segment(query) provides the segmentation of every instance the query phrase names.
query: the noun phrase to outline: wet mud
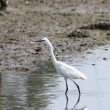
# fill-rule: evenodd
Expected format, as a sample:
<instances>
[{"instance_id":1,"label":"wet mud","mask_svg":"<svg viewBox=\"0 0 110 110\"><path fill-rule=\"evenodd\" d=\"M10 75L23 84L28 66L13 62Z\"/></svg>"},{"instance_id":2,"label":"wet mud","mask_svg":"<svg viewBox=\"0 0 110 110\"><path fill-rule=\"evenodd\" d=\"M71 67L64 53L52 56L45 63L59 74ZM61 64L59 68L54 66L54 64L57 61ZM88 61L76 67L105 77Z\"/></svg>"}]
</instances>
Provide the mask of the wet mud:
<instances>
[{"instance_id":1,"label":"wet mud","mask_svg":"<svg viewBox=\"0 0 110 110\"><path fill-rule=\"evenodd\" d=\"M91 49L110 43L110 35L109 28L105 30L99 29L93 29L93 30L85 28L86 29L78 29L78 28L99 21L108 21L110 18L110 11L109 4L110 6L109 0L98 0L100 1L92 0L94 1L88 0L89 1L83 0L68 0L70 1L62 0L37 0L39 1L33 0L30 1L26 0L10 0L8 6L7 10L6 10L0 14L0 71L12 70L13 71L30 71L30 70L35 68L35 67L39 62L40 61L48 61L50 58L47 47L46 47L42 44L35 44L33 45L28 42L33 41L37 40L35 39L40 39L45 36L49 36L48 37L54 46L54 50L56 57L64 55L71 55L76 56L74 55L80 54L86 50Z\"/></svg>"}]
</instances>

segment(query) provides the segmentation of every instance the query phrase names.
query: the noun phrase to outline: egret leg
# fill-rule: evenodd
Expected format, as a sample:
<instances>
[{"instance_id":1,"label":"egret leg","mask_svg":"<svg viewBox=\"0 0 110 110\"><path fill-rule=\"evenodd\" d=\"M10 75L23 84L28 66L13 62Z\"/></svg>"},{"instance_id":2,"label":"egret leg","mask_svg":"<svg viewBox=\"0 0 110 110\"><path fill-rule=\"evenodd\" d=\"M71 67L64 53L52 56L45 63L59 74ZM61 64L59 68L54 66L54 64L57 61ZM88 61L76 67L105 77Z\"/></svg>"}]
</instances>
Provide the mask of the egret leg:
<instances>
[{"instance_id":1,"label":"egret leg","mask_svg":"<svg viewBox=\"0 0 110 110\"><path fill-rule=\"evenodd\" d=\"M67 94L68 88L67 79L65 79L66 84L66 88L65 95Z\"/></svg>"},{"instance_id":2,"label":"egret leg","mask_svg":"<svg viewBox=\"0 0 110 110\"><path fill-rule=\"evenodd\" d=\"M65 110L68 110L68 98L67 94L65 94L66 100Z\"/></svg>"},{"instance_id":3,"label":"egret leg","mask_svg":"<svg viewBox=\"0 0 110 110\"><path fill-rule=\"evenodd\" d=\"M75 105L75 106L79 103L80 99L80 95L81 95L80 89L78 85L75 81L72 80L77 87L78 89L79 94L78 99Z\"/></svg>"}]
</instances>

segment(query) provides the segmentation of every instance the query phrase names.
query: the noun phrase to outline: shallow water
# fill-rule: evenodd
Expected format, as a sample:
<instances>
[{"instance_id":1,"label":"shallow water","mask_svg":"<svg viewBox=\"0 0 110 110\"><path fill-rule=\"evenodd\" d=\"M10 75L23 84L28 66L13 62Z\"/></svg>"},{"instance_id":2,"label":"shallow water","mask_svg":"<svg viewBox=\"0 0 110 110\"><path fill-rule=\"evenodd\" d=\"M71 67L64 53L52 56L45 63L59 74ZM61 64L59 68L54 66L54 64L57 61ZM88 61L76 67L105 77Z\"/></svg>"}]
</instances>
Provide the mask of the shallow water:
<instances>
[{"instance_id":1,"label":"shallow water","mask_svg":"<svg viewBox=\"0 0 110 110\"><path fill-rule=\"evenodd\" d=\"M68 57L69 58L64 59L64 61L72 65L73 65L81 71L86 75L88 79L83 81L84 80L76 80L77 84L80 86L81 92L81 97L80 101L76 107L74 109L74 105L76 102L78 97L78 93L77 89L74 84L70 81L68 80L69 89L68 94L68 102L64 93L65 91L65 84L64 80L60 75L56 73L54 69L50 64L51 63L46 63L39 66L39 67L40 68L33 72L27 73L19 72L21 73L13 72L5 72L0 74L0 86L1 91L0 96L0 110L16 110L14 109L21 110L74 110L109 110L110 106L110 86L109 88L110 80L110 66L109 68L110 62L110 46L108 45L103 47L102 47L95 50L89 50L84 53L83 53L76 58L72 58Z\"/></svg>"}]
</instances>

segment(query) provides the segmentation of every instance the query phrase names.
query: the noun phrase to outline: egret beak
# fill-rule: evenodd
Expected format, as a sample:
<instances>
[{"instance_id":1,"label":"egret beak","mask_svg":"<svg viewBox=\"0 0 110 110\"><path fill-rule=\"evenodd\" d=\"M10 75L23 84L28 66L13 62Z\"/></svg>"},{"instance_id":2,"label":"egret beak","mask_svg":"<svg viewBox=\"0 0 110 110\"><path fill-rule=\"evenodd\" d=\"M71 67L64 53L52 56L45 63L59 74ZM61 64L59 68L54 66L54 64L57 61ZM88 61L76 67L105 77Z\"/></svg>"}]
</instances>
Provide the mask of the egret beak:
<instances>
[{"instance_id":1,"label":"egret beak","mask_svg":"<svg viewBox=\"0 0 110 110\"><path fill-rule=\"evenodd\" d=\"M38 42L42 42L46 40L40 40L36 41L30 42L32 44Z\"/></svg>"},{"instance_id":2,"label":"egret beak","mask_svg":"<svg viewBox=\"0 0 110 110\"><path fill-rule=\"evenodd\" d=\"M39 41L34 41L37 42L42 42L46 40L37 40Z\"/></svg>"}]
</instances>

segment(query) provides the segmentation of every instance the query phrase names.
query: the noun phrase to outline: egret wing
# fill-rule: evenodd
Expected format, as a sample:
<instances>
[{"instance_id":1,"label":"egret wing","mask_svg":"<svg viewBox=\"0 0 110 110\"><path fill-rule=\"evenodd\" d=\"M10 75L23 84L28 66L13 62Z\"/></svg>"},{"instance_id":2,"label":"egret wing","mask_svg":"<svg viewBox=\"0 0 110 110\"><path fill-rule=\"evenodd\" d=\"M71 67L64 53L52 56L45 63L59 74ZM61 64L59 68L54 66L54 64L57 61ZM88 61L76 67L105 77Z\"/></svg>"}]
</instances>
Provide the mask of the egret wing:
<instances>
[{"instance_id":1,"label":"egret wing","mask_svg":"<svg viewBox=\"0 0 110 110\"><path fill-rule=\"evenodd\" d=\"M80 71L73 67L62 62L60 62L58 68L58 72L63 76L66 78L73 79L86 79L86 78Z\"/></svg>"}]
</instances>

